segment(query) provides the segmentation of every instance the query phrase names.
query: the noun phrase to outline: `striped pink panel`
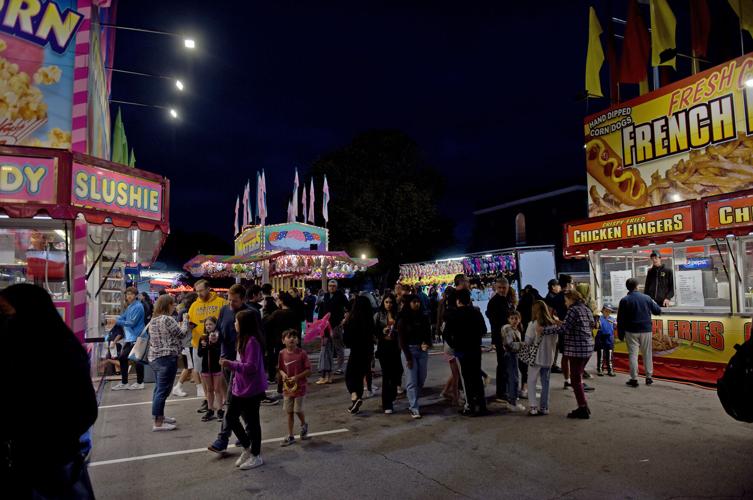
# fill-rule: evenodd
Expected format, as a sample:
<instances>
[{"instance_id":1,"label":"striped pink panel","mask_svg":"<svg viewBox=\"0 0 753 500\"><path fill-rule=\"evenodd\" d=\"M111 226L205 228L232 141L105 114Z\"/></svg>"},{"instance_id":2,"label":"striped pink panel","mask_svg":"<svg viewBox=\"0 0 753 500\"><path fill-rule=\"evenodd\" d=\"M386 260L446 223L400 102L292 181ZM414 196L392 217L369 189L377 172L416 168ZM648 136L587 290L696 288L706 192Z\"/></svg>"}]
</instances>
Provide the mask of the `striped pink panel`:
<instances>
[{"instance_id":1,"label":"striped pink panel","mask_svg":"<svg viewBox=\"0 0 753 500\"><path fill-rule=\"evenodd\" d=\"M73 293L73 330L76 336L82 341L84 340L87 324L87 298L86 281L85 277L86 273L86 265L85 260L87 248L87 223L81 219L76 219L74 223L73 254L73 281L72 285Z\"/></svg>"},{"instance_id":2,"label":"striped pink panel","mask_svg":"<svg viewBox=\"0 0 753 500\"><path fill-rule=\"evenodd\" d=\"M75 49L74 84L72 122L72 152L87 153L87 114L90 38L91 16L92 11L91 0L78 0L77 10L85 17L76 35Z\"/></svg>"}]
</instances>

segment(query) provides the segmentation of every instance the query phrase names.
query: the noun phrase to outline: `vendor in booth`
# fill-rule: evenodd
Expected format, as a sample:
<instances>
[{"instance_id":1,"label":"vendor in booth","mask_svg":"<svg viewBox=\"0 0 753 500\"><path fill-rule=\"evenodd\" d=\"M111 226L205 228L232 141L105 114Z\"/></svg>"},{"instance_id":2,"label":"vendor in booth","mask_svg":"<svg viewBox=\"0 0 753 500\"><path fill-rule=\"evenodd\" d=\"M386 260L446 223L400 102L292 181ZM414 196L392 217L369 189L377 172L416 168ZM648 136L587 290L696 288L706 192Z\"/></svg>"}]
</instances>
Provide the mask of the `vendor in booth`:
<instances>
[{"instance_id":1,"label":"vendor in booth","mask_svg":"<svg viewBox=\"0 0 753 500\"><path fill-rule=\"evenodd\" d=\"M661 254L654 249L649 256L652 264L647 273L644 288L644 293L652 298L655 302L663 307L669 307L670 301L674 296L673 272L662 263Z\"/></svg>"}]
</instances>

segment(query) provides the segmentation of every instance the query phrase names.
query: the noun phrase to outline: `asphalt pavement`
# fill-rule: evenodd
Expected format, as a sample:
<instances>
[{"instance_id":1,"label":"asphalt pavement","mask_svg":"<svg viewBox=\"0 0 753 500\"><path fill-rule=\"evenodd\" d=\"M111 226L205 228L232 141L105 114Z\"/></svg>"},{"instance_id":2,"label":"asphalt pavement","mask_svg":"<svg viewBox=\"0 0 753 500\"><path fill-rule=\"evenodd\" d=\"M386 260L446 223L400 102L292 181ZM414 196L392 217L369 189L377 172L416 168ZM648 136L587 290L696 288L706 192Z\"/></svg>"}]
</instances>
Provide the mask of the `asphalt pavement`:
<instances>
[{"instance_id":1,"label":"asphalt pavement","mask_svg":"<svg viewBox=\"0 0 753 500\"><path fill-rule=\"evenodd\" d=\"M264 467L242 472L233 466L240 449L231 449L226 459L205 450L219 429L219 422L201 422L195 393L186 398L169 398L165 413L179 419L176 432L151 433L151 383L142 391L112 391L106 386L95 430L90 473L97 496L102 499L129 499L299 498L316 499L424 498L611 499L753 498L753 425L736 422L725 414L713 390L659 380L652 386L626 387L624 373L614 377L595 377L587 382L597 389L588 395L592 419L572 421L564 416L576 406L572 391L563 389L562 375L552 374L550 415L539 417L505 411L497 403L490 403L491 416L474 418L462 417L438 395L450 371L442 354L430 356L429 374L421 401L423 418L414 421L406 410L406 399L399 399L394 415L382 414L379 395L365 401L360 415L346 413L349 399L342 376L326 387L310 384L305 408L312 438L283 449L278 445L286 433L286 422L281 405L261 408ZM484 368L493 378L486 395L494 395L495 354L484 354Z\"/></svg>"}]
</instances>

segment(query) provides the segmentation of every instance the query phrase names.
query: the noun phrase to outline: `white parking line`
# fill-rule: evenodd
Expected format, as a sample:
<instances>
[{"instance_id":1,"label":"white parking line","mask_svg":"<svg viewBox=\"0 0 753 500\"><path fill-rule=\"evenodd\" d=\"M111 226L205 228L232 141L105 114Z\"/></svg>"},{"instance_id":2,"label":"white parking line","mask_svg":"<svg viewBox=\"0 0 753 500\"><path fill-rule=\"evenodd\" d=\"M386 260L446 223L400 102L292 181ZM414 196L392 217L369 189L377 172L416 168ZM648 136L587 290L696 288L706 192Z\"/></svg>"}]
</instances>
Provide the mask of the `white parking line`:
<instances>
[{"instance_id":1,"label":"white parking line","mask_svg":"<svg viewBox=\"0 0 753 500\"><path fill-rule=\"evenodd\" d=\"M147 401L145 402L129 403L99 406L99 409L106 409L113 408L134 406L143 405L151 405L153 401ZM165 401L167 403L185 401L194 400L205 399L200 397L188 397L184 398L169 399Z\"/></svg>"},{"instance_id":2,"label":"white parking line","mask_svg":"<svg viewBox=\"0 0 753 500\"><path fill-rule=\"evenodd\" d=\"M153 454L126 458L92 462L88 465L91 467L116 464L129 462L146 460L156 458L204 452L208 452L208 448L203 448ZM344 428L327 431L317 432L309 434L310 437L322 436L349 432L349 430ZM282 441L283 437L275 438L263 440L262 444ZM300 438L300 436L295 437Z\"/></svg>"}]
</instances>

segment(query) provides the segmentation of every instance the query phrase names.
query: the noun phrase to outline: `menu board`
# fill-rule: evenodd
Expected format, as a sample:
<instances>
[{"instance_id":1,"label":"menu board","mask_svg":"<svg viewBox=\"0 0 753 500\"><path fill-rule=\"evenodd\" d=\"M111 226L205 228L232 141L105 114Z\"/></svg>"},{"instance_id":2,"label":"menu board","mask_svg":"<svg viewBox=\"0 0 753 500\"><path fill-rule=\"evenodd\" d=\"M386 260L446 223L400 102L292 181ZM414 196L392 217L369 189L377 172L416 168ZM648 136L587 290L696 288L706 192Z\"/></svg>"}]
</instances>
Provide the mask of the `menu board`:
<instances>
[{"instance_id":1,"label":"menu board","mask_svg":"<svg viewBox=\"0 0 753 500\"><path fill-rule=\"evenodd\" d=\"M705 304L703 293L702 278L702 270L678 270L675 276L675 283L677 298L677 302L679 306L692 306L703 307Z\"/></svg>"},{"instance_id":2,"label":"menu board","mask_svg":"<svg viewBox=\"0 0 753 500\"><path fill-rule=\"evenodd\" d=\"M611 291L611 301L613 306L617 306L620 299L627 295L626 281L632 277L632 270L621 270L619 271L610 271Z\"/></svg>"}]
</instances>

